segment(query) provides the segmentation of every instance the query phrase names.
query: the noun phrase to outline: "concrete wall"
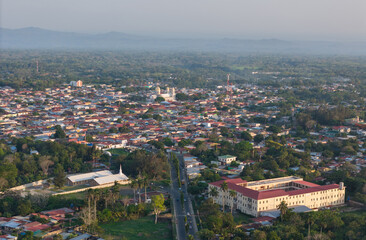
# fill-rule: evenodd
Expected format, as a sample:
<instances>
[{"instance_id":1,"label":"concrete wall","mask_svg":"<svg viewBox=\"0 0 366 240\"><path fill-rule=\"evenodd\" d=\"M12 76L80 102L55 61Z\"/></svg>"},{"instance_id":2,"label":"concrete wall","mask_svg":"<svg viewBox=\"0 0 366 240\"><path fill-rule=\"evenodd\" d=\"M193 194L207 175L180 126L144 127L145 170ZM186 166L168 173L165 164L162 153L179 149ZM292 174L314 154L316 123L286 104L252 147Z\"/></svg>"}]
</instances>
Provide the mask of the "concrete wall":
<instances>
[{"instance_id":1,"label":"concrete wall","mask_svg":"<svg viewBox=\"0 0 366 240\"><path fill-rule=\"evenodd\" d=\"M75 193L80 192L86 191L90 189L98 189L103 188L110 187L114 186L114 183L109 183L111 184L107 184L101 185L88 187L80 189L78 189L70 191L57 193L51 194L54 196L59 195L63 195ZM119 184L124 185L130 184L131 181L130 180L123 182L119 182Z\"/></svg>"},{"instance_id":2,"label":"concrete wall","mask_svg":"<svg viewBox=\"0 0 366 240\"><path fill-rule=\"evenodd\" d=\"M40 180L38 181L37 181L30 183L14 187L9 189L11 191L25 190L27 188L31 187L42 186L42 185L47 183L48 180ZM49 179L52 180L52 179L53 178Z\"/></svg>"}]
</instances>

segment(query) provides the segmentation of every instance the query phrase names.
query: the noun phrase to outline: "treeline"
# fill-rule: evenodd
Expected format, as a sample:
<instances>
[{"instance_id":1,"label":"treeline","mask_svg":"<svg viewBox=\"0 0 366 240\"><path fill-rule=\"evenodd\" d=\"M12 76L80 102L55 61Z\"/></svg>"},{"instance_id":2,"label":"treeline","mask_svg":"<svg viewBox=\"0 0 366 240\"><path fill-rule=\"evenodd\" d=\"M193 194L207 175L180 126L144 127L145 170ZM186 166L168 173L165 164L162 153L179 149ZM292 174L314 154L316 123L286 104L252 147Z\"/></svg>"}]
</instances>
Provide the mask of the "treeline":
<instances>
[{"instance_id":1,"label":"treeline","mask_svg":"<svg viewBox=\"0 0 366 240\"><path fill-rule=\"evenodd\" d=\"M296 115L296 120L298 125L302 127L305 131L306 130L316 129L317 124L324 125L328 126L341 125L345 123L345 119L351 118L356 116L356 112L352 109L343 106L339 106L332 108L325 106L321 106L319 109L311 111L302 112Z\"/></svg>"},{"instance_id":2,"label":"treeline","mask_svg":"<svg viewBox=\"0 0 366 240\"><path fill-rule=\"evenodd\" d=\"M322 239L326 240L335 239L362 239L366 234L366 228L364 228L366 221L366 216L365 212L349 213L340 213L334 210L324 210L316 212L303 213L301 214L295 213L287 209L283 217L283 221L276 220L273 226L263 228L252 232L250 239L258 240L261 239L267 240L286 239L302 240L303 239Z\"/></svg>"},{"instance_id":3,"label":"treeline","mask_svg":"<svg viewBox=\"0 0 366 240\"><path fill-rule=\"evenodd\" d=\"M301 175L307 180L311 180L321 174L318 172L310 171L311 167L310 161L310 157L309 153L303 152L297 152L281 143L275 141L268 138L265 142L266 144L267 150L265 153L261 153L258 161L250 165L246 165L241 173L242 178L249 181L266 179L270 178L281 177L289 175L294 174L294 171L290 168L298 168L297 174Z\"/></svg>"},{"instance_id":4,"label":"treeline","mask_svg":"<svg viewBox=\"0 0 366 240\"><path fill-rule=\"evenodd\" d=\"M238 161L242 161L249 160L254 153L252 144L247 141L242 141L236 144L232 144L231 142L225 141L218 141L221 146L214 149L208 149L206 143L199 141L194 143L196 148L191 151L191 154L200 158L200 160L206 165L211 165L211 161L217 161L217 157L221 155L226 155L228 154L236 156ZM209 136L212 138L216 138L216 136Z\"/></svg>"},{"instance_id":5,"label":"treeline","mask_svg":"<svg viewBox=\"0 0 366 240\"><path fill-rule=\"evenodd\" d=\"M172 86L194 88L214 88L218 85L226 85L226 74L231 73L231 83L255 83L270 86L317 86L334 82L341 82L346 79L357 86L363 85L366 78L365 61L364 57L346 57L342 56L316 57L290 55L286 56L255 54L250 55L218 53L148 52L116 52L106 51L102 53L98 51L94 52L78 51L69 52L65 51L14 51L8 50L2 52L0 80L0 86L10 86L16 88L27 87L37 89L52 87L75 80L81 80L87 84L99 83L110 84L117 86L134 84L143 85L148 81L153 80L168 84ZM139 88L124 88L123 92L136 92ZM275 80L272 74L260 74L267 72L277 72ZM39 71L36 70L36 61L39 61ZM251 74L258 71L259 75Z\"/></svg>"},{"instance_id":6,"label":"treeline","mask_svg":"<svg viewBox=\"0 0 366 240\"><path fill-rule=\"evenodd\" d=\"M348 139L346 140L340 141L335 141L324 143L315 143L314 141L310 140L309 140L302 146L305 151L314 152L320 152L325 159L319 164L323 164L327 163L335 157L337 157L341 155L341 154L352 155L356 155L359 150L360 149L359 144L357 139ZM324 165L319 165L322 166Z\"/></svg>"},{"instance_id":7,"label":"treeline","mask_svg":"<svg viewBox=\"0 0 366 240\"><path fill-rule=\"evenodd\" d=\"M11 217L17 215L25 216L31 213L60 208L67 207L72 207L76 208L81 207L86 203L83 199L73 198L62 196L49 196L45 194L40 194L28 195L24 197L18 192L6 191L0 198L0 217Z\"/></svg>"},{"instance_id":8,"label":"treeline","mask_svg":"<svg viewBox=\"0 0 366 240\"><path fill-rule=\"evenodd\" d=\"M341 213L336 210L324 210L316 212L302 213L295 213L284 204L277 208L282 211L281 218L274 220L273 226L265 226L256 230L252 231L248 234L241 228L237 228L231 213L227 213L220 211L219 205L214 203L212 199L210 198L201 203L199 209L202 229L198 232L201 240L211 240L219 237L223 239L262 240L276 240L285 239L294 240L317 239L347 239L351 240L356 239L362 239L366 234L366 230L364 227L366 223L366 212Z\"/></svg>"},{"instance_id":9,"label":"treeline","mask_svg":"<svg viewBox=\"0 0 366 240\"><path fill-rule=\"evenodd\" d=\"M91 166L90 162L100 157L102 153L94 148L96 147L89 147L85 145L75 144L77 143L42 141L35 141L29 137L24 138L13 138L10 146L5 141L0 143L0 189L5 189L31 182L55 176L56 169L61 169L62 172L74 173L87 172L91 171ZM11 146L16 146L16 151L12 151L10 147ZM30 153L34 150L33 154Z\"/></svg>"},{"instance_id":10,"label":"treeline","mask_svg":"<svg viewBox=\"0 0 366 240\"><path fill-rule=\"evenodd\" d=\"M359 173L355 166L349 163L346 163L338 169L328 173L324 173L322 176L328 181L338 183L343 181L347 188L346 193L347 198L351 197L352 200L360 202L366 205L366 168L362 168Z\"/></svg>"},{"instance_id":11,"label":"treeline","mask_svg":"<svg viewBox=\"0 0 366 240\"><path fill-rule=\"evenodd\" d=\"M169 166L167 158L165 154L161 151L157 153L153 153L142 150L137 150L127 155L120 155L115 159L113 164L115 169L119 169L119 165L122 164L123 172L127 175L135 178L139 175L146 174L150 180L159 180L168 179L170 175L169 170Z\"/></svg>"}]
</instances>

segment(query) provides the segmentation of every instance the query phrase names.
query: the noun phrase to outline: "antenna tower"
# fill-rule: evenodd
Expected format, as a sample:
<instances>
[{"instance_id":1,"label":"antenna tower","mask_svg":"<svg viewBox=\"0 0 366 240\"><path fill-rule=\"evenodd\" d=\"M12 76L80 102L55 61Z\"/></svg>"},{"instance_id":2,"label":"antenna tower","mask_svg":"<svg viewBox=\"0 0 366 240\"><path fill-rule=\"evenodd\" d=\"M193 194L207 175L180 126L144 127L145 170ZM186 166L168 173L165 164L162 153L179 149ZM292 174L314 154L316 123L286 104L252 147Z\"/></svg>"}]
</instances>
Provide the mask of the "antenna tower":
<instances>
[{"instance_id":1,"label":"antenna tower","mask_svg":"<svg viewBox=\"0 0 366 240\"><path fill-rule=\"evenodd\" d=\"M37 59L36 62L36 72L39 73L39 63Z\"/></svg>"},{"instance_id":2,"label":"antenna tower","mask_svg":"<svg viewBox=\"0 0 366 240\"><path fill-rule=\"evenodd\" d=\"M227 95L231 95L232 90L230 82L230 74L227 74Z\"/></svg>"}]
</instances>

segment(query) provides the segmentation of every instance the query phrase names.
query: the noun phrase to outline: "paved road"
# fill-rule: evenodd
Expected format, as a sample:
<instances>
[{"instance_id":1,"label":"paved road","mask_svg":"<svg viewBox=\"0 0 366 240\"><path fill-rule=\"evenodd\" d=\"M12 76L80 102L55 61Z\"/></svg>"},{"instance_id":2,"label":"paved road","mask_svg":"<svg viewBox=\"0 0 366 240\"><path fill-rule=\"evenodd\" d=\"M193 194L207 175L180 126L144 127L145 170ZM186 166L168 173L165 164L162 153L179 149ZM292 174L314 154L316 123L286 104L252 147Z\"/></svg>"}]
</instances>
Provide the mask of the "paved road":
<instances>
[{"instance_id":1,"label":"paved road","mask_svg":"<svg viewBox=\"0 0 366 240\"><path fill-rule=\"evenodd\" d=\"M174 214L176 226L177 234L177 239L179 240L183 240L187 239L185 227L185 213L184 208L183 208L181 203L179 187L178 180L175 168L174 167L172 163L171 166L171 183L172 181L171 188L171 196L173 203Z\"/></svg>"},{"instance_id":2,"label":"paved road","mask_svg":"<svg viewBox=\"0 0 366 240\"><path fill-rule=\"evenodd\" d=\"M190 196L187 190L187 180L188 180L184 164L183 155L176 154L179 160L180 174L181 181L184 181L185 183L180 189L179 186L177 175L174 167L171 163L171 169L172 187L171 192L174 203L174 209L176 218L177 228L177 234L178 240L188 239L188 234L194 236L195 239L198 239L198 233L197 235L198 230L194 213ZM182 205L181 198L181 193L183 193L183 203ZM187 217L187 233L186 228L185 217Z\"/></svg>"},{"instance_id":3,"label":"paved road","mask_svg":"<svg viewBox=\"0 0 366 240\"><path fill-rule=\"evenodd\" d=\"M190 195L187 190L188 184L188 179L184 163L183 155L177 154L176 155L179 160L180 164L181 180L184 180L186 184L182 186L182 190L184 194L184 199L185 199L184 203L184 207L186 212L187 218L187 222L189 226L188 229L188 233L193 236L197 239L198 239L198 233L197 235L198 230L196 222L196 220L192 204Z\"/></svg>"}]
</instances>

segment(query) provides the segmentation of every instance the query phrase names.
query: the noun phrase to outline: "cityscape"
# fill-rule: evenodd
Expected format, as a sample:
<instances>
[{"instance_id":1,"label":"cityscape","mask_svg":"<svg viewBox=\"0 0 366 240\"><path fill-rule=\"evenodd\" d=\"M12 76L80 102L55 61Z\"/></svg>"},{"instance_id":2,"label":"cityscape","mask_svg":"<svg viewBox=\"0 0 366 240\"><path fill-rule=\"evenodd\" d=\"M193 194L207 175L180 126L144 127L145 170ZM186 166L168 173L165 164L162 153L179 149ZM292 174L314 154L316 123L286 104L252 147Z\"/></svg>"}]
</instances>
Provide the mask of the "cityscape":
<instances>
[{"instance_id":1,"label":"cityscape","mask_svg":"<svg viewBox=\"0 0 366 240\"><path fill-rule=\"evenodd\" d=\"M47 2L36 0L30 5L23 0L18 2L1 2L3 19L0 25L0 240L156 240L295 240L366 239L366 33L361 31L365 4L357 0L354 9L344 2L334 0L334 13L327 13L328 5L319 4L317 12L315 0L295 5L287 0L254 3L234 1L228 4L205 0L201 2L169 3L158 0L154 3L144 0L139 3L110 1L109 5L96 0L74 2L70 0ZM253 19L253 26L245 24ZM11 11L20 16L15 19ZM223 8L231 11L222 13Z\"/></svg>"}]
</instances>

